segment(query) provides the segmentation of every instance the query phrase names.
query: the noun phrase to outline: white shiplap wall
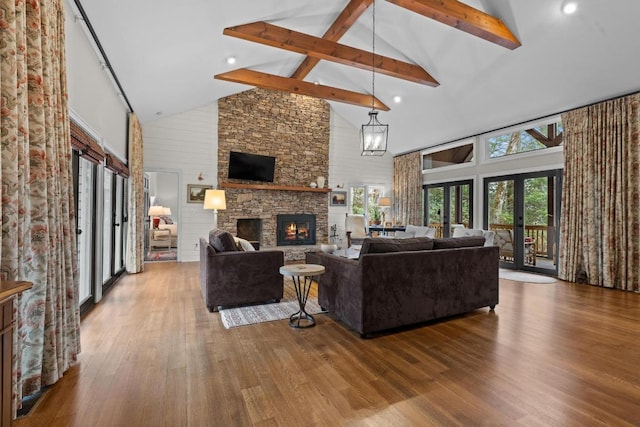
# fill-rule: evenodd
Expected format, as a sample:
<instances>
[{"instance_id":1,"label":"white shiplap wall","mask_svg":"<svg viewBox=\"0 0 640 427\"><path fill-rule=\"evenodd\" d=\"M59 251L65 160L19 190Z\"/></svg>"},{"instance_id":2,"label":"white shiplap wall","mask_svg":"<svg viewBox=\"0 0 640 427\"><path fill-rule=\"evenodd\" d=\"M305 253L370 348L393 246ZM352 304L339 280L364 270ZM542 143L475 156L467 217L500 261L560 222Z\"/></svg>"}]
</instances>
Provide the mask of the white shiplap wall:
<instances>
[{"instance_id":1,"label":"white shiplap wall","mask_svg":"<svg viewBox=\"0 0 640 427\"><path fill-rule=\"evenodd\" d=\"M179 176L178 195L178 212L171 214L178 222L178 260L183 262L198 261L199 257L198 241L201 236L206 237L212 226L213 212L203 209L202 204L187 203L187 184L217 185L217 154L218 142L217 125L218 119L217 102L189 111L142 124L144 151L144 171L176 172ZM202 172L204 179L198 182L198 175Z\"/></svg>"},{"instance_id":2,"label":"white shiplap wall","mask_svg":"<svg viewBox=\"0 0 640 427\"><path fill-rule=\"evenodd\" d=\"M332 110L331 115L329 173L328 187L337 190L348 191L350 186L359 184L378 185L385 187L385 195L392 196L393 169L393 155L388 153L381 157L361 156L359 136L359 128L352 125ZM345 245L345 217L348 207L335 207L329 206L328 222L330 226L336 223L338 238L342 239L341 244ZM363 113L363 124L367 118ZM338 184L344 188L337 188Z\"/></svg>"}]
</instances>

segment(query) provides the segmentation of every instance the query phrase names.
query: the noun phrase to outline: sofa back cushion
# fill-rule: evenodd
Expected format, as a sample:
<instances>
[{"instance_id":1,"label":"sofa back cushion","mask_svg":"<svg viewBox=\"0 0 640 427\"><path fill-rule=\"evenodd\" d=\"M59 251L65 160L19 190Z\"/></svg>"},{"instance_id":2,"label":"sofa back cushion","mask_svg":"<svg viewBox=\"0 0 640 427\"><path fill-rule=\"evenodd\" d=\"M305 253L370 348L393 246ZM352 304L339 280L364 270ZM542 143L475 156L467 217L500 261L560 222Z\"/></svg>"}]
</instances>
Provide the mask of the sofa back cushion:
<instances>
[{"instance_id":1,"label":"sofa back cushion","mask_svg":"<svg viewBox=\"0 0 640 427\"><path fill-rule=\"evenodd\" d=\"M232 235L228 232L223 230L217 229L212 229L209 234L209 244L218 252L237 251L236 243Z\"/></svg>"},{"instance_id":2,"label":"sofa back cushion","mask_svg":"<svg viewBox=\"0 0 640 427\"><path fill-rule=\"evenodd\" d=\"M434 245L433 249L445 249L467 247L483 246L485 242L485 238L482 236L468 236L464 237L452 237L448 238L434 239Z\"/></svg>"},{"instance_id":3,"label":"sofa back cushion","mask_svg":"<svg viewBox=\"0 0 640 427\"><path fill-rule=\"evenodd\" d=\"M404 251L416 251L433 249L434 242L433 239L426 237L417 238L412 238L395 239L385 238L368 238L364 240L360 253L361 256L365 254L372 253L401 252Z\"/></svg>"}]
</instances>

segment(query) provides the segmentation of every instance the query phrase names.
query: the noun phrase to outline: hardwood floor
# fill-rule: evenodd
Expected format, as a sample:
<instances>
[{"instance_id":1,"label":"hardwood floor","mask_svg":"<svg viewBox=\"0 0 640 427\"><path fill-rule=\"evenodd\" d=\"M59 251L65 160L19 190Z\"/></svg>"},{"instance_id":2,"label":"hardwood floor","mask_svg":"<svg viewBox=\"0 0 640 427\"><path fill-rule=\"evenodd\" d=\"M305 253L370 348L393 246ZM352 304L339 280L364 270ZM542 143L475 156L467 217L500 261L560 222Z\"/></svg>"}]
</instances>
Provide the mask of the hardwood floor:
<instances>
[{"instance_id":1,"label":"hardwood floor","mask_svg":"<svg viewBox=\"0 0 640 427\"><path fill-rule=\"evenodd\" d=\"M494 313L485 309L437 323L364 340L327 315L316 315L317 326L306 330L291 329L285 320L225 330L218 314L206 311L200 291L197 263L147 263L143 274L124 277L82 323L82 351L79 364L45 394L31 415L15 422L15 426L246 426L340 425L361 426L453 425L556 426L640 425L640 295L562 282L541 285L501 280L500 302Z\"/></svg>"}]
</instances>

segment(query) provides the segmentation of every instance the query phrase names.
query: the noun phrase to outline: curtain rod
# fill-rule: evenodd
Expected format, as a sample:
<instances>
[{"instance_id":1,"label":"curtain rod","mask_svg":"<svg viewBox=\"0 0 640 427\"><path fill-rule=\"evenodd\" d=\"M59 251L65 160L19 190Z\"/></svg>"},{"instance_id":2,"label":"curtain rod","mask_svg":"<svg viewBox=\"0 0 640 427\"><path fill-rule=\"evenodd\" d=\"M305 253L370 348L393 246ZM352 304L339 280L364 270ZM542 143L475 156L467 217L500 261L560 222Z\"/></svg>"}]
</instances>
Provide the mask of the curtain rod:
<instances>
[{"instance_id":1,"label":"curtain rod","mask_svg":"<svg viewBox=\"0 0 640 427\"><path fill-rule=\"evenodd\" d=\"M122 96L128 107L130 112L135 112L131 105L116 75L104 50L87 16L85 11L82 6L79 0L73 0L77 8L99 51L102 56L105 65L108 69Z\"/></svg>"}]
</instances>

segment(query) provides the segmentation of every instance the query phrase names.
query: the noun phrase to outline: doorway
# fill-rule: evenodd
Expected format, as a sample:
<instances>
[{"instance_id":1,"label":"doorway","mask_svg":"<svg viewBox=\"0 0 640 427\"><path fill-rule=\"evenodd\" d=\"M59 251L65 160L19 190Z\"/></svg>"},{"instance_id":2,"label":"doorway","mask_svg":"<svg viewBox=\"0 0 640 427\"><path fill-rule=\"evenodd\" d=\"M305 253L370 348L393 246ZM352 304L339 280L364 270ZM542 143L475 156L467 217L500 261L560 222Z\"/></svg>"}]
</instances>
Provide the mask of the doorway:
<instances>
[{"instance_id":1,"label":"doorway","mask_svg":"<svg viewBox=\"0 0 640 427\"><path fill-rule=\"evenodd\" d=\"M485 178L484 183L484 228L495 231L494 243L500 247L500 266L504 268L535 271L545 274L557 275L557 267L560 209L562 178L562 170L551 170L531 173Z\"/></svg>"},{"instance_id":2,"label":"doorway","mask_svg":"<svg viewBox=\"0 0 640 427\"><path fill-rule=\"evenodd\" d=\"M145 223L143 240L145 244L145 261L177 261L179 252L180 232L179 172L145 169L144 173L145 181ZM153 217L149 215L152 207L163 207L162 211L159 215L155 208Z\"/></svg>"},{"instance_id":3,"label":"doorway","mask_svg":"<svg viewBox=\"0 0 640 427\"><path fill-rule=\"evenodd\" d=\"M473 223L473 180L460 181L437 184L431 184L423 187L424 195L424 223L436 230L435 235L436 238L448 237L453 234L453 228L460 226L467 228L471 227Z\"/></svg>"}]
</instances>

